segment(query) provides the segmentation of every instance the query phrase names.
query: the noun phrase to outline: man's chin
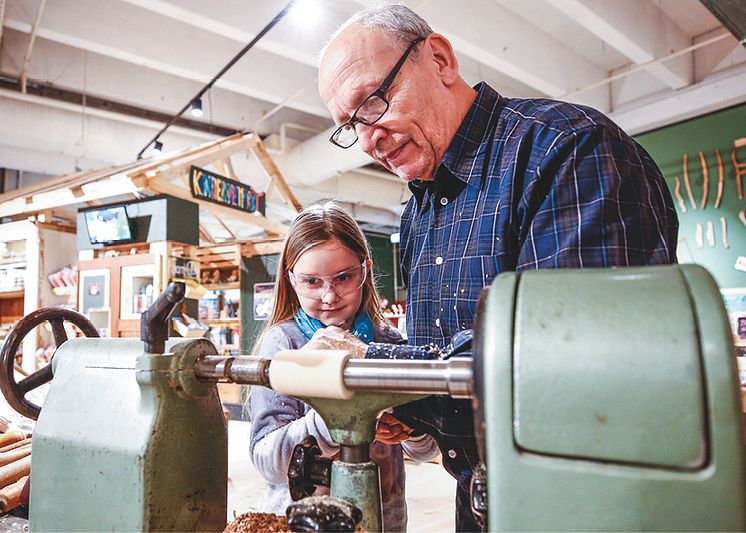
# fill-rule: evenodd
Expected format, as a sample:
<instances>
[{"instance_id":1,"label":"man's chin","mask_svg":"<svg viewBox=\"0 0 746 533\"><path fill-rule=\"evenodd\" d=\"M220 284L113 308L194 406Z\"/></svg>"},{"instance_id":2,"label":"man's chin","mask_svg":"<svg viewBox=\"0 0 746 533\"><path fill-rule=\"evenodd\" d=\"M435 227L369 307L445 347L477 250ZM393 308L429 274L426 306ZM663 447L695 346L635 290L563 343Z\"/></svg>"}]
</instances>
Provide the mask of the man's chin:
<instances>
[{"instance_id":1,"label":"man's chin","mask_svg":"<svg viewBox=\"0 0 746 533\"><path fill-rule=\"evenodd\" d=\"M427 173L417 165L403 165L390 170L399 177L403 181L407 183L417 180L422 180L424 181L433 179L432 174Z\"/></svg>"}]
</instances>

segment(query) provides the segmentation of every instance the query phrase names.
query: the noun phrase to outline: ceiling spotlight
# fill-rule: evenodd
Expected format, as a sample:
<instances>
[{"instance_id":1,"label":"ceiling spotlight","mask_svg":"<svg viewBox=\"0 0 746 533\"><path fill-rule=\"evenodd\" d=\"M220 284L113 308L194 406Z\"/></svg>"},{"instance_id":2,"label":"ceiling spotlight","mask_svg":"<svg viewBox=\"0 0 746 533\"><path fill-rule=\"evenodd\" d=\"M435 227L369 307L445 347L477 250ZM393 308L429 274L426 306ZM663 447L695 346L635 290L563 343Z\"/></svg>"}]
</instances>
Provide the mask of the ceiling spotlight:
<instances>
[{"instance_id":1,"label":"ceiling spotlight","mask_svg":"<svg viewBox=\"0 0 746 533\"><path fill-rule=\"evenodd\" d=\"M320 17L320 8L319 3L315 0L297 0L294 4L291 10L291 16L297 25L308 28L315 26Z\"/></svg>"},{"instance_id":2,"label":"ceiling spotlight","mask_svg":"<svg viewBox=\"0 0 746 533\"><path fill-rule=\"evenodd\" d=\"M163 143L157 140L154 142L154 146L152 151L154 155L161 155L162 153L163 147Z\"/></svg>"},{"instance_id":3,"label":"ceiling spotlight","mask_svg":"<svg viewBox=\"0 0 746 533\"><path fill-rule=\"evenodd\" d=\"M202 102L200 98L197 98L191 102L191 106L190 110L193 117L199 117L203 116L204 112L202 106Z\"/></svg>"}]
</instances>

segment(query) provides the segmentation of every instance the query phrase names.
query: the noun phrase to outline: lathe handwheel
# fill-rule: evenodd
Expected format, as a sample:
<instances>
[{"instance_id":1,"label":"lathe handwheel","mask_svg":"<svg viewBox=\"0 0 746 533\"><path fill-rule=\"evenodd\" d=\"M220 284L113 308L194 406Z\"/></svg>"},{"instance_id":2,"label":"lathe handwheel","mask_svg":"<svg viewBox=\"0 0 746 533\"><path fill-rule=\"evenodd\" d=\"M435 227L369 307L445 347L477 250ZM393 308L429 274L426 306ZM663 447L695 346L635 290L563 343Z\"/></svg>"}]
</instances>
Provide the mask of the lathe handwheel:
<instances>
[{"instance_id":1,"label":"lathe handwheel","mask_svg":"<svg viewBox=\"0 0 746 533\"><path fill-rule=\"evenodd\" d=\"M50 381L53 377L51 359L48 365L17 382L14 371L15 355L21 343L28 333L44 322L49 322L57 349L68 339L64 326L65 321L72 323L87 337L100 337L96 327L83 315L70 309L61 307L49 307L35 311L18 321L7 337L0 353L0 389L8 402L18 413L36 420L42 408L24 398L27 393Z\"/></svg>"}]
</instances>

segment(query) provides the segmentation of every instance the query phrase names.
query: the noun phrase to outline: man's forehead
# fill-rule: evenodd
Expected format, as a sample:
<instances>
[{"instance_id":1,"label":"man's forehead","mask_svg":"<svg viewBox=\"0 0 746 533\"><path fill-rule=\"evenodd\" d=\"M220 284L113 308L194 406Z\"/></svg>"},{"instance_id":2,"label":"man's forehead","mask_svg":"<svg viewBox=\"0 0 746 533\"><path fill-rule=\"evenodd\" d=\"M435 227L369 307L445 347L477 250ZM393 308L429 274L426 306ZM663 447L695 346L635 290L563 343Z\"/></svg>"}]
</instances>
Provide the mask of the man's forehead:
<instances>
[{"instance_id":1,"label":"man's forehead","mask_svg":"<svg viewBox=\"0 0 746 533\"><path fill-rule=\"evenodd\" d=\"M342 79L347 79L375 71L374 64L378 61L388 58L393 52L392 47L381 31L376 31L357 25L353 25L342 32L330 43L321 60L320 69L320 74L323 84L336 84Z\"/></svg>"}]
</instances>

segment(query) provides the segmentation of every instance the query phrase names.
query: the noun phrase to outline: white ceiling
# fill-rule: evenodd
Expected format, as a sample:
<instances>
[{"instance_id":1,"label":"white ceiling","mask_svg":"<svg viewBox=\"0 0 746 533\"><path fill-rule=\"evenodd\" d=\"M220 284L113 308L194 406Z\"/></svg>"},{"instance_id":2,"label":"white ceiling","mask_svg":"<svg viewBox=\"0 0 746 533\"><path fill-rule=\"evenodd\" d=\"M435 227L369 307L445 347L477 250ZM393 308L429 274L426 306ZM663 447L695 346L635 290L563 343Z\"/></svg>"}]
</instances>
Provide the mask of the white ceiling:
<instances>
[{"instance_id":1,"label":"white ceiling","mask_svg":"<svg viewBox=\"0 0 746 533\"><path fill-rule=\"evenodd\" d=\"M404 0L454 43L465 79L471 83L486 80L507 97L545 96L589 104L611 115L623 128L634 134L746 101L746 49L696 0ZM284 6L281 0L45 0L26 73L30 81L167 114L176 112ZM307 30L290 17L282 21L233 67L204 99L204 122L235 129L255 130L264 135L286 133L284 148L275 143L277 161L302 203L333 196L351 204L360 220L383 227L394 227L408 192L396 178L371 168L355 169L370 162L356 147L344 154L324 141L332 122L316 91L317 53L333 30L357 9L376 3L368 0L320 0L321 15L318 25ZM161 125L154 121L0 88L0 167L56 174L132 160ZM0 0L0 73L7 78L20 78L42 0ZM209 133L174 126L162 139L168 149L180 149L213 138ZM264 177L249 160L234 162L243 179L261 189ZM710 41L714 42L664 62L659 60L679 50ZM632 69L637 71L608 83L608 79Z\"/></svg>"}]
</instances>

